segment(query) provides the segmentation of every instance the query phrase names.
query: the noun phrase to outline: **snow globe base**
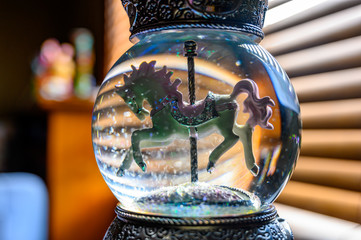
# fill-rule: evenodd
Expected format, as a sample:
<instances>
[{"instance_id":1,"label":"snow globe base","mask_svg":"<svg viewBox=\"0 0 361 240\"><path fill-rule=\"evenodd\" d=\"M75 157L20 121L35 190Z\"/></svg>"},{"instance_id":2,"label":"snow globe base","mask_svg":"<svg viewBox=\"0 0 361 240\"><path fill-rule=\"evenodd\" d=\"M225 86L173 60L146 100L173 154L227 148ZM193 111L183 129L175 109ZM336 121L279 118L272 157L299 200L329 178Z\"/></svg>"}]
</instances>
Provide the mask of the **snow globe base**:
<instances>
[{"instance_id":1,"label":"snow globe base","mask_svg":"<svg viewBox=\"0 0 361 240\"><path fill-rule=\"evenodd\" d=\"M233 240L246 239L251 240L255 239L276 240L289 240L294 239L293 234L287 222L278 216L277 212L274 206L270 205L265 209L256 213L236 216L222 217L174 217L150 215L135 213L124 210L118 205L116 209L117 216L108 229L104 238L106 240L116 240L137 239L144 240L148 239L157 240L222 240Z\"/></svg>"}]
</instances>

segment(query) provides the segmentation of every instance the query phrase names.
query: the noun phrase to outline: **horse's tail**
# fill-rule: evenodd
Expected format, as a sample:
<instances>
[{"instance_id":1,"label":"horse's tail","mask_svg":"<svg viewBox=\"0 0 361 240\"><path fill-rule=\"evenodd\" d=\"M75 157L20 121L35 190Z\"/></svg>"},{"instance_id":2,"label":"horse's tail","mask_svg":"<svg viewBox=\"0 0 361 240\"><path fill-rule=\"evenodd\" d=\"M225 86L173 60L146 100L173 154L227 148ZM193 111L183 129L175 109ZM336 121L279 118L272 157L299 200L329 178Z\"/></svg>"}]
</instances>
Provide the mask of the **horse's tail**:
<instances>
[{"instance_id":1,"label":"horse's tail","mask_svg":"<svg viewBox=\"0 0 361 240\"><path fill-rule=\"evenodd\" d=\"M247 119L247 124L252 127L259 125L263 128L269 129L273 129L273 125L268 122L272 114L271 106L275 105L274 101L268 96L261 98L259 97L259 93L258 88L256 84L253 80L247 79L238 82L234 87L233 91L230 96L232 100L235 100L238 95L242 93L247 93L248 97L243 101L244 108L243 112L250 114L248 121Z\"/></svg>"}]
</instances>

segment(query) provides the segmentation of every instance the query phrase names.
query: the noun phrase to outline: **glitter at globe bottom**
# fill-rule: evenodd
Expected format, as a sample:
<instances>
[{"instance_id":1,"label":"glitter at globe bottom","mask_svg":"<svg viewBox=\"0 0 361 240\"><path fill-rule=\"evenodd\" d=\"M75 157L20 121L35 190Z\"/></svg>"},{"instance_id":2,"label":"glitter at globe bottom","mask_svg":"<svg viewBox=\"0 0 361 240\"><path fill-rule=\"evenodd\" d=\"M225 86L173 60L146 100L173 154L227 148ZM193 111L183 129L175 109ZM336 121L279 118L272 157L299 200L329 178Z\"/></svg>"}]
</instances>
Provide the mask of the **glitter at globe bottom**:
<instances>
[{"instance_id":1,"label":"glitter at globe bottom","mask_svg":"<svg viewBox=\"0 0 361 240\"><path fill-rule=\"evenodd\" d=\"M192 217L227 216L255 213L260 210L260 201L256 196L248 192L238 189L204 183L186 183L178 186L165 187L138 198L133 201L131 205L131 209L139 213L164 216Z\"/></svg>"}]
</instances>

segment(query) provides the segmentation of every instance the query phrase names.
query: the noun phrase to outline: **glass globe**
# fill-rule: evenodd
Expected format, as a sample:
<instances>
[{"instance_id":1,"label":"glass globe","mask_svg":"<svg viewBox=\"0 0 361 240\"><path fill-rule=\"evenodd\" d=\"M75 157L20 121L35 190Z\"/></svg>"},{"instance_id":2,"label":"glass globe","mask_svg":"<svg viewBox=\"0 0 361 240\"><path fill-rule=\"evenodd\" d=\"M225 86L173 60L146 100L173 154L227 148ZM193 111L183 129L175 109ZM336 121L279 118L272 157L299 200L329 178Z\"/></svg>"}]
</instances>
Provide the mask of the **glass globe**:
<instances>
[{"instance_id":1,"label":"glass globe","mask_svg":"<svg viewBox=\"0 0 361 240\"><path fill-rule=\"evenodd\" d=\"M293 170L299 153L300 133L299 105L294 91L286 74L272 56L256 42L254 37L244 34L218 30L166 30L140 36L137 43L124 54L120 58L110 70L100 88L93 111L92 132L94 151L100 171L109 187L119 201L122 209L132 212L155 215L185 217L198 217L229 216L255 213L263 210L273 203L289 179ZM195 86L195 104L190 104L188 83ZM193 56L188 55L183 45L188 41L194 41ZM188 64L189 58L194 60L194 83L191 82L192 69ZM191 151L190 137L196 144L196 151Z\"/></svg>"}]
</instances>

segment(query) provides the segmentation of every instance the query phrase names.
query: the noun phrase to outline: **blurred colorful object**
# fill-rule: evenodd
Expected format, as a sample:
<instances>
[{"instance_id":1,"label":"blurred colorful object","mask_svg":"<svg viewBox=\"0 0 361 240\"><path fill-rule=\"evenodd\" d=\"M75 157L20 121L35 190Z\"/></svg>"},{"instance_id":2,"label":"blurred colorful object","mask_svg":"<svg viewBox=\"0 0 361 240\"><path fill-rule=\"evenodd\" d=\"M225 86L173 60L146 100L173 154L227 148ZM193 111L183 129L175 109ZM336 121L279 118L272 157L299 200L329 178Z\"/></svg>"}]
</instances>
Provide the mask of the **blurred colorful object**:
<instances>
[{"instance_id":1,"label":"blurred colorful object","mask_svg":"<svg viewBox=\"0 0 361 240\"><path fill-rule=\"evenodd\" d=\"M71 97L73 88L73 81L75 70L75 63L73 59L74 55L74 48L69 44L65 43L61 44L55 39L47 39L42 45L40 55L33 61L33 70L35 74L35 85L37 93L43 98L47 100L54 100L61 101Z\"/></svg>"},{"instance_id":2,"label":"blurred colorful object","mask_svg":"<svg viewBox=\"0 0 361 240\"><path fill-rule=\"evenodd\" d=\"M93 87L95 84L95 79L92 74L93 70L94 60L93 44L94 42L93 37L89 30L82 28L75 30L72 36L72 39L75 46L76 54L76 75L74 81L74 92L76 96L82 99L86 99L90 97L92 93Z\"/></svg>"},{"instance_id":3,"label":"blurred colorful object","mask_svg":"<svg viewBox=\"0 0 361 240\"><path fill-rule=\"evenodd\" d=\"M92 74L94 65L93 38L91 33L85 29L76 29L73 34L72 37L75 48L70 43L59 43L59 41L55 39L48 39L42 44L40 54L33 60L32 69L34 73L36 95L41 98L47 100L63 101L70 98L74 95L79 98L84 99L90 98L95 84L95 79Z\"/></svg>"}]
</instances>

